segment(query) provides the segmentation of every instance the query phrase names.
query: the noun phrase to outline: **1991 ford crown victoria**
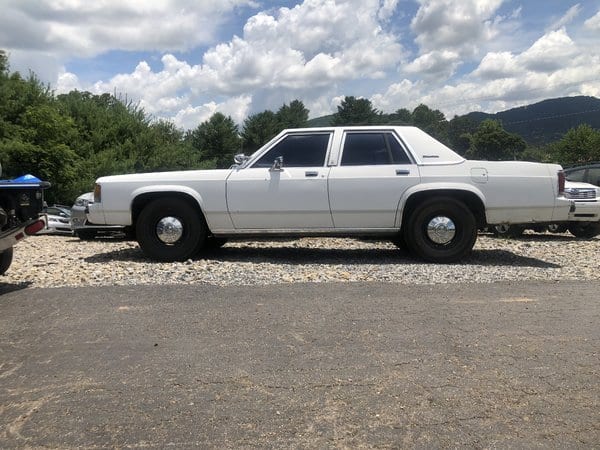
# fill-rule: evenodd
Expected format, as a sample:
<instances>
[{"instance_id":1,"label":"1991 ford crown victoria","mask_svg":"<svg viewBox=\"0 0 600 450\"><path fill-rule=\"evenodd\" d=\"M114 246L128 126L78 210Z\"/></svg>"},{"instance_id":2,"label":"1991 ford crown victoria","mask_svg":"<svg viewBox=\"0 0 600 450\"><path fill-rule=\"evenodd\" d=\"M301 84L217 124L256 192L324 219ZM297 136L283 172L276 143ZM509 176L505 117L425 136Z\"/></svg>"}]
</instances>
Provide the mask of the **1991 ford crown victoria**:
<instances>
[{"instance_id":1,"label":"1991 ford crown victoria","mask_svg":"<svg viewBox=\"0 0 600 450\"><path fill-rule=\"evenodd\" d=\"M164 261L185 260L206 246L216 246L232 238L287 236L373 236L390 239L416 256L432 262L451 262L461 259L470 252L476 240L478 229L497 224L552 223L570 221L585 221L597 226L600 219L600 202L576 203L564 195L564 177L560 165L522 162L495 162L466 160L416 127L369 126L365 127L340 127L284 130L250 157L236 156L236 164L227 170L197 170L112 176L99 178L95 187L95 202L89 206L88 218L92 223L124 226L135 235L143 251L151 258Z\"/></svg>"}]
</instances>

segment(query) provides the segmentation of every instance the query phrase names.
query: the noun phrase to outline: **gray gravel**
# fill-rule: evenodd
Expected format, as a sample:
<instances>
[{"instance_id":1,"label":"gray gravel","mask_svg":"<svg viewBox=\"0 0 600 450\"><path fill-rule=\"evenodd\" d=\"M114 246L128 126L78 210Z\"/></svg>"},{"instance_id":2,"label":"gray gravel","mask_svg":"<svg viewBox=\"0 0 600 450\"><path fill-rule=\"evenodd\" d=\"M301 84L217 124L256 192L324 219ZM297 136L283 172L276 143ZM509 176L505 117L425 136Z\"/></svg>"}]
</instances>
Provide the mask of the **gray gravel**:
<instances>
[{"instance_id":1,"label":"gray gravel","mask_svg":"<svg viewBox=\"0 0 600 450\"><path fill-rule=\"evenodd\" d=\"M83 241L71 236L34 236L17 245L13 264L7 273L0 278L0 283L36 287L159 284L259 285L304 282L329 282L378 281L411 284L426 284L536 280L600 280L600 239L582 240L569 235L537 234L532 233L515 240L499 239L486 235L480 235L472 255L460 264L445 265L427 264L411 257L388 242L313 238L285 241L244 241L227 243L222 249L181 263L157 263L146 259L136 243L117 239L98 239L94 241Z\"/></svg>"}]
</instances>

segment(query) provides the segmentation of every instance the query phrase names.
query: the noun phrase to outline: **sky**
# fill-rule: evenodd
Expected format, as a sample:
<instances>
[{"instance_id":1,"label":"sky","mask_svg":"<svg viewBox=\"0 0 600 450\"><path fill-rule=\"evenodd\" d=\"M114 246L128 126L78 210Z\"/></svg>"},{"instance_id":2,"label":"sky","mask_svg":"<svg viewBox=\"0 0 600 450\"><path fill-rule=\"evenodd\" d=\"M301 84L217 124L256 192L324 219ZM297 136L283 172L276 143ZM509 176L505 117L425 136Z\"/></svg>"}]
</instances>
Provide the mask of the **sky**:
<instances>
[{"instance_id":1,"label":"sky","mask_svg":"<svg viewBox=\"0 0 600 450\"><path fill-rule=\"evenodd\" d=\"M232 117L240 126L247 116L268 109L274 111L298 98L309 109L311 118L334 113L345 95L369 99L377 109L388 114L404 107L410 110L422 103L441 111L449 118L472 111L496 112L550 98L579 95L600 96L600 0L573 1L567 0L310 0L299 1L245 0L0 0L0 48L8 53L11 70L26 74L31 70L59 94L75 89L99 94L108 92L137 103L154 118L167 118L183 129L193 129L217 111Z\"/></svg>"}]
</instances>

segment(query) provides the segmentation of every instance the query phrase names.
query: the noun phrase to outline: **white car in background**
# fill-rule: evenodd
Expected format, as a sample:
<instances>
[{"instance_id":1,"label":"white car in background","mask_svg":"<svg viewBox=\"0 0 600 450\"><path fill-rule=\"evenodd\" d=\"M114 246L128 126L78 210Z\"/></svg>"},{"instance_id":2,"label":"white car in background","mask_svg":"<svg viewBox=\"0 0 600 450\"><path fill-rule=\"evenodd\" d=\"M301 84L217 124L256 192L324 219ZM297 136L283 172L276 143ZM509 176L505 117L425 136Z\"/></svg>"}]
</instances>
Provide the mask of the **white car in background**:
<instances>
[{"instance_id":1,"label":"white car in background","mask_svg":"<svg viewBox=\"0 0 600 450\"><path fill-rule=\"evenodd\" d=\"M575 202L575 206L574 211L569 214L569 219L575 219L548 224L516 224L506 225L500 224L493 227L492 232L497 236L515 238L521 236L525 230L530 229L536 232L564 233L568 231L575 237L589 239L600 235L600 222L594 221L597 217L597 210L600 203L600 187L588 183L565 180L564 196L569 199ZM587 217L589 221L585 220Z\"/></svg>"},{"instance_id":2,"label":"white car in background","mask_svg":"<svg viewBox=\"0 0 600 450\"><path fill-rule=\"evenodd\" d=\"M74 204L71 209L70 228L74 234L83 240L90 240L95 238L100 235L106 235L119 233L123 230L123 226L93 224L89 222L86 215L89 205L93 203L94 199L93 192L87 192L77 197Z\"/></svg>"},{"instance_id":3,"label":"white car in background","mask_svg":"<svg viewBox=\"0 0 600 450\"><path fill-rule=\"evenodd\" d=\"M47 222L46 227L38 232L37 234L55 234L72 235L72 231L70 223L71 212L69 207L61 205L44 206L42 213L46 215Z\"/></svg>"}]
</instances>

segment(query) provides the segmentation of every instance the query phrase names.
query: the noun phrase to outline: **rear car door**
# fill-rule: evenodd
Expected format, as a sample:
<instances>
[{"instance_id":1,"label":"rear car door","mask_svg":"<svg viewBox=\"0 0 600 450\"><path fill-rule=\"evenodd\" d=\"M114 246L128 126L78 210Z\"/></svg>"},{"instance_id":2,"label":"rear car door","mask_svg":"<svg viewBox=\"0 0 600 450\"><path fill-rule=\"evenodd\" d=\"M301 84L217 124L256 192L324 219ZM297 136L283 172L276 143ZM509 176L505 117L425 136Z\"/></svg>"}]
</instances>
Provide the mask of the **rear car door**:
<instances>
[{"instance_id":1,"label":"rear car door","mask_svg":"<svg viewBox=\"0 0 600 450\"><path fill-rule=\"evenodd\" d=\"M401 196L406 190L420 182L419 170L395 133L389 130L373 131L350 130L345 132L342 141L342 153L338 164L331 168L329 176L329 192L331 210L335 229L395 229L396 214Z\"/></svg>"}]
</instances>

